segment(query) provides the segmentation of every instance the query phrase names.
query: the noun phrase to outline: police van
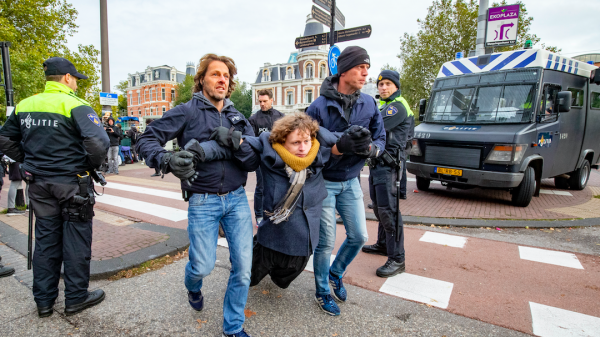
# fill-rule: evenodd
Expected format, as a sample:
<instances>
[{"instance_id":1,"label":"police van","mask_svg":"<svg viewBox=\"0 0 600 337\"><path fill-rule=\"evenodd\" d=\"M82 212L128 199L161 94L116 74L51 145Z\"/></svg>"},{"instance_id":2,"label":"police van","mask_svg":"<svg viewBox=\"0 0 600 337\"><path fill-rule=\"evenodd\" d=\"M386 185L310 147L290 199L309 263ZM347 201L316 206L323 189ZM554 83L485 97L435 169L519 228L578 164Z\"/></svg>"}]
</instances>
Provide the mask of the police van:
<instances>
[{"instance_id":1,"label":"police van","mask_svg":"<svg viewBox=\"0 0 600 337\"><path fill-rule=\"evenodd\" d=\"M415 175L418 190L428 190L431 180L436 180L449 187L462 188L475 187L510 190L513 205L526 207L534 196L539 196L541 179L553 178L557 188L579 190L585 189L592 168L597 168L600 157L600 71L594 71L598 67L544 50L526 49L458 59L444 63L434 83L429 102L424 99L420 102L420 125L416 127L407 170Z\"/></svg>"}]
</instances>

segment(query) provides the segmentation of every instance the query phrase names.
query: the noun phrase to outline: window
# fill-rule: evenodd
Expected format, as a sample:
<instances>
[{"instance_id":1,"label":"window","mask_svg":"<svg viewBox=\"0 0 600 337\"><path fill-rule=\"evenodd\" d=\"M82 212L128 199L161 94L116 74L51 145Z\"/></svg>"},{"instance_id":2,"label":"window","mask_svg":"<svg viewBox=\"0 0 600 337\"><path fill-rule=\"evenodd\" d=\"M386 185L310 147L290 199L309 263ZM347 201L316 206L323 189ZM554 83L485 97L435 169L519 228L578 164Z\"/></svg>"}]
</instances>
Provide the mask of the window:
<instances>
[{"instance_id":1,"label":"window","mask_svg":"<svg viewBox=\"0 0 600 337\"><path fill-rule=\"evenodd\" d=\"M165 101L166 99L166 97L165 88L160 89L162 90L162 101Z\"/></svg>"},{"instance_id":2,"label":"window","mask_svg":"<svg viewBox=\"0 0 600 337\"><path fill-rule=\"evenodd\" d=\"M286 105L293 105L294 103L294 95L293 91L287 91L286 98Z\"/></svg>"},{"instance_id":3,"label":"window","mask_svg":"<svg viewBox=\"0 0 600 337\"><path fill-rule=\"evenodd\" d=\"M142 115L141 111L141 107L139 110L138 108L138 116L141 116Z\"/></svg>"},{"instance_id":4,"label":"window","mask_svg":"<svg viewBox=\"0 0 600 337\"><path fill-rule=\"evenodd\" d=\"M533 109L532 100L535 95L535 86L530 84L524 85L488 86L453 89L439 91L435 92L428 110L427 122L476 123L517 123L530 121Z\"/></svg>"},{"instance_id":5,"label":"window","mask_svg":"<svg viewBox=\"0 0 600 337\"><path fill-rule=\"evenodd\" d=\"M148 89L145 89L145 93L144 102L150 101L149 100L148 93Z\"/></svg>"},{"instance_id":6,"label":"window","mask_svg":"<svg viewBox=\"0 0 600 337\"><path fill-rule=\"evenodd\" d=\"M129 104L130 106L133 105L133 99L131 90L128 94L129 98Z\"/></svg>"},{"instance_id":7,"label":"window","mask_svg":"<svg viewBox=\"0 0 600 337\"><path fill-rule=\"evenodd\" d=\"M305 103L312 103L313 99L313 90L311 89L307 89L305 92Z\"/></svg>"},{"instance_id":8,"label":"window","mask_svg":"<svg viewBox=\"0 0 600 337\"><path fill-rule=\"evenodd\" d=\"M264 69L263 72L263 76L262 81L267 81L271 80L269 78L269 73L267 69Z\"/></svg>"},{"instance_id":9,"label":"window","mask_svg":"<svg viewBox=\"0 0 600 337\"><path fill-rule=\"evenodd\" d=\"M150 110L150 115L153 115L154 113L154 107L151 107Z\"/></svg>"},{"instance_id":10,"label":"window","mask_svg":"<svg viewBox=\"0 0 600 337\"><path fill-rule=\"evenodd\" d=\"M288 67L286 71L286 80L294 79L293 78L293 71L292 67Z\"/></svg>"},{"instance_id":11,"label":"window","mask_svg":"<svg viewBox=\"0 0 600 337\"><path fill-rule=\"evenodd\" d=\"M320 66L320 76L318 76L322 79L326 78L327 74L327 72L326 67L324 63L323 62Z\"/></svg>"},{"instance_id":12,"label":"window","mask_svg":"<svg viewBox=\"0 0 600 337\"><path fill-rule=\"evenodd\" d=\"M171 89L171 101L175 101L175 89Z\"/></svg>"},{"instance_id":13,"label":"window","mask_svg":"<svg viewBox=\"0 0 600 337\"><path fill-rule=\"evenodd\" d=\"M578 108L583 107L584 97L584 91L580 89L571 88L567 88L572 94L571 106L574 107Z\"/></svg>"},{"instance_id":14,"label":"window","mask_svg":"<svg viewBox=\"0 0 600 337\"><path fill-rule=\"evenodd\" d=\"M139 106L141 98L140 92L141 91L137 90L137 103Z\"/></svg>"},{"instance_id":15,"label":"window","mask_svg":"<svg viewBox=\"0 0 600 337\"><path fill-rule=\"evenodd\" d=\"M557 96L561 89L560 86L546 84L544 90L540 104L540 108L538 112L537 121L540 122L552 122L558 120L558 114L555 109L557 101Z\"/></svg>"},{"instance_id":16,"label":"window","mask_svg":"<svg viewBox=\"0 0 600 337\"><path fill-rule=\"evenodd\" d=\"M148 115L148 108L145 108L145 110L144 115Z\"/></svg>"},{"instance_id":17,"label":"window","mask_svg":"<svg viewBox=\"0 0 600 337\"><path fill-rule=\"evenodd\" d=\"M166 111L166 106L163 106L162 109L162 113L163 115Z\"/></svg>"},{"instance_id":18,"label":"window","mask_svg":"<svg viewBox=\"0 0 600 337\"><path fill-rule=\"evenodd\" d=\"M312 63L308 63L306 67L306 78L313 78L313 67Z\"/></svg>"},{"instance_id":19,"label":"window","mask_svg":"<svg viewBox=\"0 0 600 337\"><path fill-rule=\"evenodd\" d=\"M590 103L590 107L594 109L600 109L600 93L596 92L591 92L590 98L591 96Z\"/></svg>"}]
</instances>

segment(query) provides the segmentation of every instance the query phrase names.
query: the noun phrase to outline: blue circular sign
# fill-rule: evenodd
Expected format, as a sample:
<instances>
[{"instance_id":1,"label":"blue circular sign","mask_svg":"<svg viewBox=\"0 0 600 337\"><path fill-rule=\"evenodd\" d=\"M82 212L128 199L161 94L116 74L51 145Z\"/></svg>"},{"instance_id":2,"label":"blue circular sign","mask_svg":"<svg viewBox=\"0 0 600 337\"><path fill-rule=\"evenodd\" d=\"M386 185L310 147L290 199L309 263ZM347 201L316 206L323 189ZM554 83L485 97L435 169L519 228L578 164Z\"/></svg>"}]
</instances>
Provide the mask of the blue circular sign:
<instances>
[{"instance_id":1,"label":"blue circular sign","mask_svg":"<svg viewBox=\"0 0 600 337\"><path fill-rule=\"evenodd\" d=\"M340 49L335 45L333 45L330 49L328 55L328 65L330 70L332 74L333 75L337 74L337 62L338 58L341 53Z\"/></svg>"}]
</instances>

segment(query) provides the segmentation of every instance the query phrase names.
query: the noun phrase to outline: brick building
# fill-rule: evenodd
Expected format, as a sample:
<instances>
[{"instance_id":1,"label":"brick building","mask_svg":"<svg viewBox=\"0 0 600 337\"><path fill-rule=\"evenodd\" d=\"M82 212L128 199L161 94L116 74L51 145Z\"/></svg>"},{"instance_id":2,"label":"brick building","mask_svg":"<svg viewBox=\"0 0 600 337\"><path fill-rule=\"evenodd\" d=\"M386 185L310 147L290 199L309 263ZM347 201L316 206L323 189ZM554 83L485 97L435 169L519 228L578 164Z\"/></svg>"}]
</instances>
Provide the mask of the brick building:
<instances>
[{"instance_id":1,"label":"brick building","mask_svg":"<svg viewBox=\"0 0 600 337\"><path fill-rule=\"evenodd\" d=\"M132 74L128 74L128 86L127 90L128 110L127 115L130 117L139 117L142 130L149 120L158 119L167 111L171 109L175 100L175 89L176 85L184 81L186 74L194 75L196 71L193 63L187 63L185 72L179 71L174 67L165 65L153 67L148 66L145 71Z\"/></svg>"},{"instance_id":2,"label":"brick building","mask_svg":"<svg viewBox=\"0 0 600 337\"><path fill-rule=\"evenodd\" d=\"M265 63L257 73L255 82L251 84L253 96L252 101L253 111L259 110L257 91L264 89L272 90L274 97L273 107L281 112L286 113L297 111L304 111L319 95L321 84L328 75L327 57L328 51L328 46L316 46L297 50L291 53L287 62L275 64ZM304 36L323 33L325 27L309 15L306 22Z\"/></svg>"}]
</instances>

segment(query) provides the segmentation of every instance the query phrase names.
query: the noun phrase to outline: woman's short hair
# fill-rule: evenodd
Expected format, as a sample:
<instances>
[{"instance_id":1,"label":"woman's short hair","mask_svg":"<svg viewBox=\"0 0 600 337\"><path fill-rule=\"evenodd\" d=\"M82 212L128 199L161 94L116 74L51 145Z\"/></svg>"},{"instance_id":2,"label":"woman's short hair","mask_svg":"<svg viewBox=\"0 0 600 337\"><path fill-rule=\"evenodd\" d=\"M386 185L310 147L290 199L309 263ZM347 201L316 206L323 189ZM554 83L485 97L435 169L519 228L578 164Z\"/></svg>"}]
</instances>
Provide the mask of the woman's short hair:
<instances>
[{"instance_id":1,"label":"woman's short hair","mask_svg":"<svg viewBox=\"0 0 600 337\"><path fill-rule=\"evenodd\" d=\"M218 55L209 53L203 56L200 60L199 64L197 68L197 72L194 77L194 82L195 84L193 88L194 93L202 91L202 82L205 76L209 66L213 61L219 61L224 63L228 68L230 77L229 78L229 86L226 98L230 97L232 92L235 90L236 84L234 77L237 73L237 69L234 60L226 56L218 56Z\"/></svg>"},{"instance_id":2,"label":"woman's short hair","mask_svg":"<svg viewBox=\"0 0 600 337\"><path fill-rule=\"evenodd\" d=\"M299 129L309 134L311 138L314 138L319 129L319 124L309 116L302 112L288 114L276 121L273 126L269 139L270 143L284 143L288 135L298 129Z\"/></svg>"}]
</instances>

